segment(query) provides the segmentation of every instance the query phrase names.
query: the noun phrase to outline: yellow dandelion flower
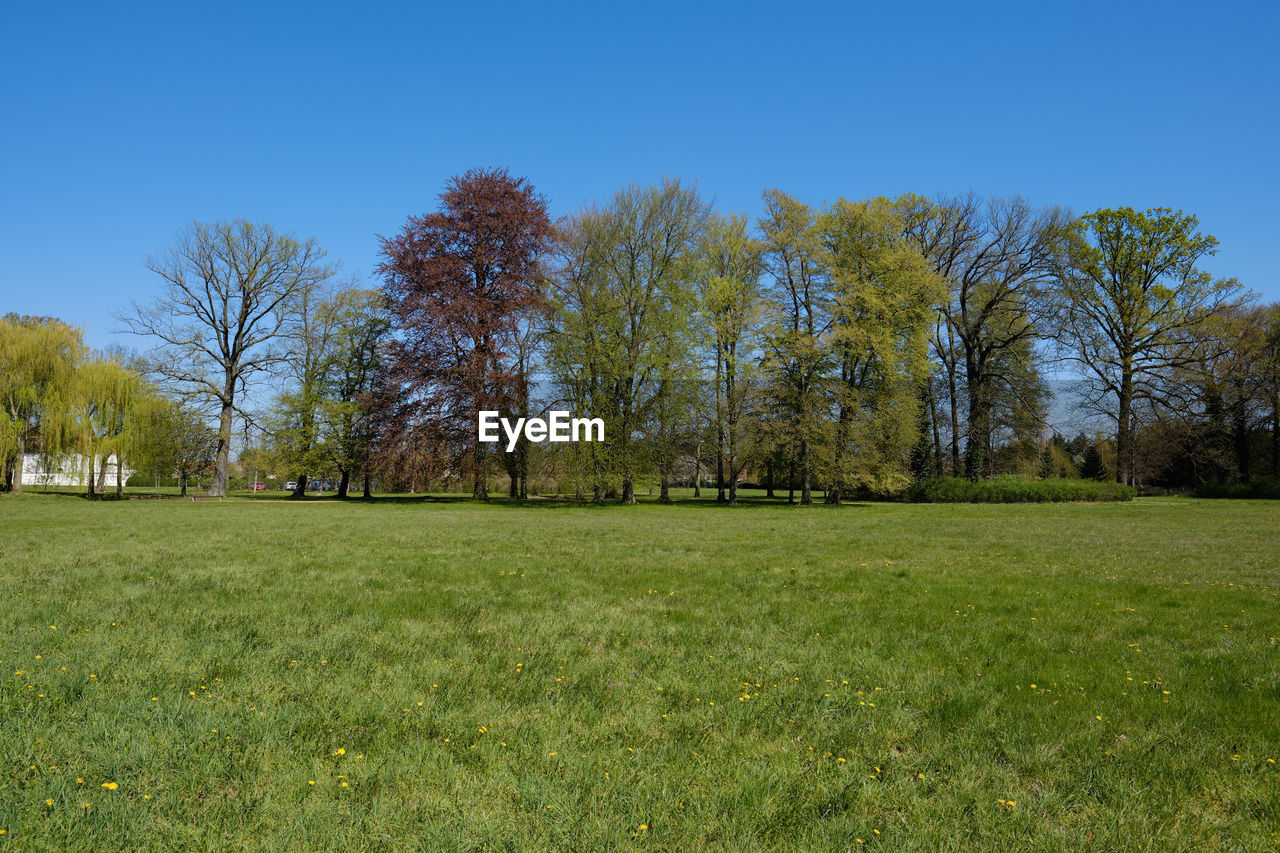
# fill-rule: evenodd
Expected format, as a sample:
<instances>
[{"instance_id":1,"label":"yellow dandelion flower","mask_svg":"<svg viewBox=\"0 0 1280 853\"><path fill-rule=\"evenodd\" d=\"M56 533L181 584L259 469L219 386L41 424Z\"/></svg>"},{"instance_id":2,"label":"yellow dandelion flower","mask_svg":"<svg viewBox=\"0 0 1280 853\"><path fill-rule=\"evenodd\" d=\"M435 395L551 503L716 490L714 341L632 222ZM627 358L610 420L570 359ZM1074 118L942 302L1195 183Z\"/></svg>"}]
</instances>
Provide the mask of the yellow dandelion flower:
<instances>
[{"instance_id":1,"label":"yellow dandelion flower","mask_svg":"<svg viewBox=\"0 0 1280 853\"><path fill-rule=\"evenodd\" d=\"M102 783L101 787L105 788L109 790L116 790L119 784L113 781L109 781Z\"/></svg>"}]
</instances>

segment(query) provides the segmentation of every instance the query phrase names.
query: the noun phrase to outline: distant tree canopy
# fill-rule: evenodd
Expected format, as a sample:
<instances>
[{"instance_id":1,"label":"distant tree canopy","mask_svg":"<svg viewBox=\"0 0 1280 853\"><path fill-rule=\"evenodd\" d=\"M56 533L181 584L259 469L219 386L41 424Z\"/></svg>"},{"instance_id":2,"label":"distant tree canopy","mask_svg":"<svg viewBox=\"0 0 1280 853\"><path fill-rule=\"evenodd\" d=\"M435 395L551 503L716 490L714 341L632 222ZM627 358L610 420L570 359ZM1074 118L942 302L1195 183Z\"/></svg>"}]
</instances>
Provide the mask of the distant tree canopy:
<instances>
[{"instance_id":1,"label":"distant tree canopy","mask_svg":"<svg viewBox=\"0 0 1280 853\"><path fill-rule=\"evenodd\" d=\"M1028 478L1082 477L1164 488L1280 481L1280 305L1254 303L1239 282L1202 270L1219 243L1182 210L1109 208L1079 216L1014 197L878 197L813 206L776 189L763 193L760 219L716 212L692 184L673 179L624 189L553 224L545 200L528 180L499 169L471 171L449 180L433 211L409 216L398 233L380 240L379 289L335 284L318 246L242 220L189 226L170 251L147 264L163 281L159 298L124 315L125 327L155 343L141 361L120 350L92 353L77 331L52 318L6 315L0 322L0 449L6 490L21 491L24 454L74 454L89 461L88 494L104 492L109 457L140 472L181 483L211 473L211 494L224 494L236 466L291 485L297 497L322 484L346 498L351 489L467 489L478 500L503 487L513 498L547 492L631 503L644 488L669 501L674 486L715 487L716 499L733 504L746 484L802 504L902 492L914 480L1013 474ZM605 422L601 443L479 442L477 413L488 409L514 421L554 408ZM1081 377L1073 394L1051 393L1051 369L1068 365ZM1049 409L1071 403L1088 427L1050 423Z\"/></svg>"}]
</instances>

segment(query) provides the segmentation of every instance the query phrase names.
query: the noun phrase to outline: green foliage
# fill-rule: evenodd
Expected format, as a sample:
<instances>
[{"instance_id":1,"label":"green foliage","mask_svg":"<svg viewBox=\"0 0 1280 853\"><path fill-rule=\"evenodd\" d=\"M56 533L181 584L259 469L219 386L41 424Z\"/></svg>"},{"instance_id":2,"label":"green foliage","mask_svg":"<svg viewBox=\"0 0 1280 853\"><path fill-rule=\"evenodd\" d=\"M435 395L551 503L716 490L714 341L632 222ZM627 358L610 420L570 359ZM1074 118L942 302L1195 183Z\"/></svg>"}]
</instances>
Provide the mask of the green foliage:
<instances>
[{"instance_id":1,"label":"green foliage","mask_svg":"<svg viewBox=\"0 0 1280 853\"><path fill-rule=\"evenodd\" d=\"M49 427L64 419L68 403L67 396L77 367L86 355L80 331L52 318L25 317L9 314L0 319L0 468L4 469L4 480L11 481L16 491L21 489L22 454L37 443L44 452L55 453L65 449L58 441L62 433Z\"/></svg>"},{"instance_id":2,"label":"green foliage","mask_svg":"<svg viewBox=\"0 0 1280 853\"><path fill-rule=\"evenodd\" d=\"M1195 497L1208 498L1267 499L1272 500L1280 499L1280 481L1268 478L1256 478L1248 482L1232 482L1210 483L1201 484L1194 491Z\"/></svg>"},{"instance_id":3,"label":"green foliage","mask_svg":"<svg viewBox=\"0 0 1280 853\"><path fill-rule=\"evenodd\" d=\"M1117 421L1116 452L1119 480L1131 481L1134 462L1133 428L1138 411L1145 405L1168 401L1174 372L1198 362L1213 320L1240 304L1241 286L1234 278L1214 278L1197 264L1217 251L1218 239L1200 232L1197 217L1161 207L1143 212L1124 207L1094 211L1073 224L1073 251L1070 265L1062 270L1062 295L1068 310L1060 337L1080 366L1115 403L1109 413Z\"/></svg>"},{"instance_id":4,"label":"green foliage","mask_svg":"<svg viewBox=\"0 0 1280 853\"><path fill-rule=\"evenodd\" d=\"M824 385L836 363L827 336L833 319L825 309L828 293L830 264L818 225L818 213L808 205L780 191L771 189L763 194L765 213L759 222L770 284L766 291L766 321L762 330L763 362L769 404L780 411L771 434L781 441L780 450L797 466L802 505L811 503L812 476L831 436L830 410L824 397Z\"/></svg>"},{"instance_id":5,"label":"green foliage","mask_svg":"<svg viewBox=\"0 0 1280 853\"><path fill-rule=\"evenodd\" d=\"M551 282L547 363L556 386L577 412L604 419L607 442L580 446L571 452L580 477L602 500L612 482L617 482L624 502L633 501L636 482L668 470L674 445L675 420L685 416L676 396L690 385L693 373L691 330L697 308L694 285L698 272L698 238L709 209L694 190L673 179L652 187L632 186L618 192L607 207L586 211L562 227L558 248L561 269ZM640 441L645 433L655 441Z\"/></svg>"},{"instance_id":6,"label":"green foliage","mask_svg":"<svg viewBox=\"0 0 1280 853\"><path fill-rule=\"evenodd\" d=\"M750 236L746 216L711 216L705 224L701 240L700 309L707 333L703 335L712 348L714 413L710 420L717 457L716 475L719 483L728 488L727 501L736 502L737 483L746 463L764 438L751 415L758 415L761 401L758 387L759 335L764 316L762 281L764 244ZM703 383L689 383L696 388Z\"/></svg>"},{"instance_id":7,"label":"green foliage","mask_svg":"<svg viewBox=\"0 0 1280 853\"><path fill-rule=\"evenodd\" d=\"M1004 503L1097 502L1131 501L1136 495L1136 491L1128 486L1112 482L1072 479L1029 480L1014 476L1001 476L975 481L963 478L937 478L914 484L907 491L909 499L916 502L933 503Z\"/></svg>"},{"instance_id":8,"label":"green foliage","mask_svg":"<svg viewBox=\"0 0 1280 853\"><path fill-rule=\"evenodd\" d=\"M878 197L864 202L839 201L820 218L819 227L830 272L829 309L832 319L828 340L838 372L828 384L835 423L831 435L832 447L822 471L830 500L846 489L864 487L876 492L896 491L909 483L908 454L917 439L919 389L927 374L928 336L933 327L933 307L943 293L943 281L931 268L926 258L904 238L905 222L899 203Z\"/></svg>"}]
</instances>

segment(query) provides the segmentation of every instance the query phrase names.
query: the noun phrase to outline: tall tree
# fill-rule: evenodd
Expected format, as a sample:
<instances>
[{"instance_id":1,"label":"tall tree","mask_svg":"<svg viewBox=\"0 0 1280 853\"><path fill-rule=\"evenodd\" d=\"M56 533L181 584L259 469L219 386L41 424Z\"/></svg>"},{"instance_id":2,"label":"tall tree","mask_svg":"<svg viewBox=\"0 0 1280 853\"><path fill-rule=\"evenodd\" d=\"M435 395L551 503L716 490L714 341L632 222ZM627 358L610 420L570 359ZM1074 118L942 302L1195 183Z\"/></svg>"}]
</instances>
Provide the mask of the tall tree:
<instances>
[{"instance_id":1,"label":"tall tree","mask_svg":"<svg viewBox=\"0 0 1280 853\"><path fill-rule=\"evenodd\" d=\"M335 365L334 351L337 315L329 300L330 295L321 283L300 290L284 336L289 345L283 366L291 384L278 397L272 433L276 451L295 476L296 485L292 498L305 497L310 474L319 471L327 449L321 445L320 426L320 410L329 392L330 374Z\"/></svg>"},{"instance_id":2,"label":"tall tree","mask_svg":"<svg viewBox=\"0 0 1280 853\"><path fill-rule=\"evenodd\" d=\"M104 491L107 464L114 456L117 474L117 494L122 490L123 451L140 386L140 376L114 360L95 358L79 365L69 384L65 408L56 428L59 434L55 444L78 451L87 466L87 496L92 499Z\"/></svg>"},{"instance_id":3,"label":"tall tree","mask_svg":"<svg viewBox=\"0 0 1280 853\"><path fill-rule=\"evenodd\" d=\"M918 249L905 240L901 207L891 200L879 198L861 202L839 201L820 218L819 226L830 263L831 346L838 374L831 386L835 417L830 458L825 475L827 503L839 503L855 485L886 493L906 485L909 480L908 451L917 442L919 390L927 371L927 354L934 307L942 288L941 280Z\"/></svg>"},{"instance_id":4,"label":"tall tree","mask_svg":"<svg viewBox=\"0 0 1280 853\"><path fill-rule=\"evenodd\" d=\"M303 241L276 231L269 225L254 225L243 219L206 224L196 222L179 234L176 246L163 255L149 259L146 266L163 280L163 293L147 307L134 303L122 320L133 334L159 339L151 354L150 371L162 382L187 396L212 403L219 411L219 438L210 496L225 496L233 419L253 379L277 366L287 355L278 344L287 332L299 298L331 275L331 268L322 264L324 254L311 239Z\"/></svg>"},{"instance_id":5,"label":"tall tree","mask_svg":"<svg viewBox=\"0 0 1280 853\"><path fill-rule=\"evenodd\" d=\"M811 505L815 446L821 443L826 421L823 385L832 361L828 337L832 322L828 308L828 261L821 242L815 212L807 205L779 191L773 190L764 193L765 213L758 225L763 234L766 268L773 282L766 292L768 318L764 330L764 362L773 397L790 414L789 455L795 475L788 478L793 485L798 475L801 491L800 505Z\"/></svg>"},{"instance_id":6,"label":"tall tree","mask_svg":"<svg viewBox=\"0 0 1280 853\"><path fill-rule=\"evenodd\" d=\"M1266 338L1263 357L1260 367L1262 394L1269 414L1268 419L1270 427L1270 475L1273 479L1280 480L1280 303L1272 303L1263 307L1264 318L1263 322Z\"/></svg>"},{"instance_id":7,"label":"tall tree","mask_svg":"<svg viewBox=\"0 0 1280 853\"><path fill-rule=\"evenodd\" d=\"M1053 328L1058 276L1068 233L1068 216L1060 208L1036 209L1022 198L993 198L982 204L971 196L938 203L945 208L919 236L926 242L921 246L950 284L950 294L940 303L948 334L947 347L939 340L936 348L940 354L955 352L962 364L967 408L967 435L964 454L964 475L973 478L992 475L993 419L1002 385L1007 386L1020 374L1026 375L1032 365L1016 358L1019 353L1035 355L1029 343L1045 338ZM1001 366L1017 369L1002 374Z\"/></svg>"},{"instance_id":8,"label":"tall tree","mask_svg":"<svg viewBox=\"0 0 1280 853\"><path fill-rule=\"evenodd\" d=\"M10 315L0 318L0 460L3 467L3 487L15 493L22 492L24 457L41 433L41 425L59 417L73 375L84 354L84 347L80 332L53 318ZM41 448L48 452L59 451L49 435Z\"/></svg>"},{"instance_id":9,"label":"tall tree","mask_svg":"<svg viewBox=\"0 0 1280 853\"><path fill-rule=\"evenodd\" d=\"M753 387L754 342L763 318L763 244L749 235L747 217L713 215L707 221L701 243L703 271L700 298L702 310L713 346L713 371L715 426L717 448L718 500L736 504L738 479L745 465L749 423L747 419L748 393Z\"/></svg>"},{"instance_id":10,"label":"tall tree","mask_svg":"<svg viewBox=\"0 0 1280 853\"><path fill-rule=\"evenodd\" d=\"M554 308L548 360L562 392L591 406L590 415L605 420L606 445L587 449L597 500L605 498L607 478L617 479L622 503L634 503L636 479L657 467L660 479L675 445L668 441L676 420L684 419L673 399L689 356L687 329L693 309L693 285L696 274L696 242L708 211L695 189L670 178L656 187L631 186L618 192L606 208L584 212L565 226L561 242L562 267L553 286ZM648 448L639 439L647 431L658 441ZM656 449L656 459L647 452Z\"/></svg>"},{"instance_id":11,"label":"tall tree","mask_svg":"<svg viewBox=\"0 0 1280 853\"><path fill-rule=\"evenodd\" d=\"M353 473L363 473L363 496L371 498L369 464L373 435L372 407L382 369L382 349L390 324L381 292L354 288L341 292L328 302L324 310L332 317L330 368L320 410L320 415L329 461L339 472L338 498L347 498Z\"/></svg>"},{"instance_id":12,"label":"tall tree","mask_svg":"<svg viewBox=\"0 0 1280 853\"><path fill-rule=\"evenodd\" d=\"M948 319L956 314L954 280L979 238L979 231L971 225L980 215L980 202L973 194L956 198L933 200L917 195L907 195L898 199L906 237L932 265L935 272L948 283L939 298L931 346L941 372L939 387L945 393L949 471L952 476L958 476L962 469L961 442L963 435L960 418L963 354L954 326ZM936 443L941 457L941 437L935 420L932 428L939 434Z\"/></svg>"},{"instance_id":13,"label":"tall tree","mask_svg":"<svg viewBox=\"0 0 1280 853\"><path fill-rule=\"evenodd\" d=\"M477 423L480 410L503 410L520 378L520 366L514 354L520 316L539 301L540 262L553 233L545 201L525 178L513 178L505 170L473 170L451 180L440 197L441 207L437 212L411 217L398 236L382 239L380 273L385 279L385 292L400 335L391 346L392 376L407 391L409 403L465 449L471 469L473 498L487 499L488 445L479 441Z\"/></svg>"},{"instance_id":14,"label":"tall tree","mask_svg":"<svg viewBox=\"0 0 1280 853\"><path fill-rule=\"evenodd\" d=\"M1275 368L1271 361L1268 323L1271 319L1266 306L1254 305L1229 309L1207 321L1202 338L1202 357L1197 365L1181 373L1190 375L1190 383L1202 405L1204 415L1210 435L1205 437L1211 442L1217 441L1230 450L1222 455L1230 459L1225 472L1230 479L1247 483L1252 479L1254 430L1274 418L1275 412L1270 392L1275 381Z\"/></svg>"},{"instance_id":15,"label":"tall tree","mask_svg":"<svg viewBox=\"0 0 1280 853\"><path fill-rule=\"evenodd\" d=\"M597 210L588 210L559 223L555 245L556 269L549 281L549 311L543 336L546 364L558 393L574 412L606 418L605 443L573 443L566 452L578 500L584 499L586 488L590 486L596 503L606 500L613 476L608 445L609 437L614 435L613 408L609 394L609 378L616 349L613 343L616 336L613 325L621 314L605 277L605 266L610 239L603 214Z\"/></svg>"},{"instance_id":16,"label":"tall tree","mask_svg":"<svg viewBox=\"0 0 1280 853\"><path fill-rule=\"evenodd\" d=\"M1068 310L1061 337L1070 355L1092 379L1097 401L1111 399L1115 405L1106 407L1116 424L1117 481L1133 482L1135 403L1160 405L1167 400L1167 384L1173 371L1192 365L1204 355L1203 344L1208 322L1238 303L1242 287L1233 279L1215 278L1197 267L1202 259L1215 253L1218 239L1200 232L1196 216L1160 207L1142 213L1127 207L1099 210L1079 218L1073 227L1075 237L1070 266L1063 270L1063 288Z\"/></svg>"}]
</instances>

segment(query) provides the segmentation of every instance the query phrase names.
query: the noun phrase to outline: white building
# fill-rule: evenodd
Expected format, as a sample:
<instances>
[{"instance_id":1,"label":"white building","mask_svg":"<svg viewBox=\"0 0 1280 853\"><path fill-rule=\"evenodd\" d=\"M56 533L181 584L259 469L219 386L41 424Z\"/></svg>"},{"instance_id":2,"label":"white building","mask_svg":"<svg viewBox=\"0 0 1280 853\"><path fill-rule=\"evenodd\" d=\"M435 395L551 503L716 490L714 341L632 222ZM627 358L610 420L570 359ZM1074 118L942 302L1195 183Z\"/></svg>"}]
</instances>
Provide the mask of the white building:
<instances>
[{"instance_id":1,"label":"white building","mask_svg":"<svg viewBox=\"0 0 1280 853\"><path fill-rule=\"evenodd\" d=\"M88 457L81 454L49 454L29 453L24 455L22 477L24 487L50 486L87 488L89 472ZM105 490L113 490L116 485L118 458L112 454L105 458L105 478L102 457L96 457L93 469L94 475ZM127 483L134 471L126 465L123 470L123 481Z\"/></svg>"}]
</instances>

